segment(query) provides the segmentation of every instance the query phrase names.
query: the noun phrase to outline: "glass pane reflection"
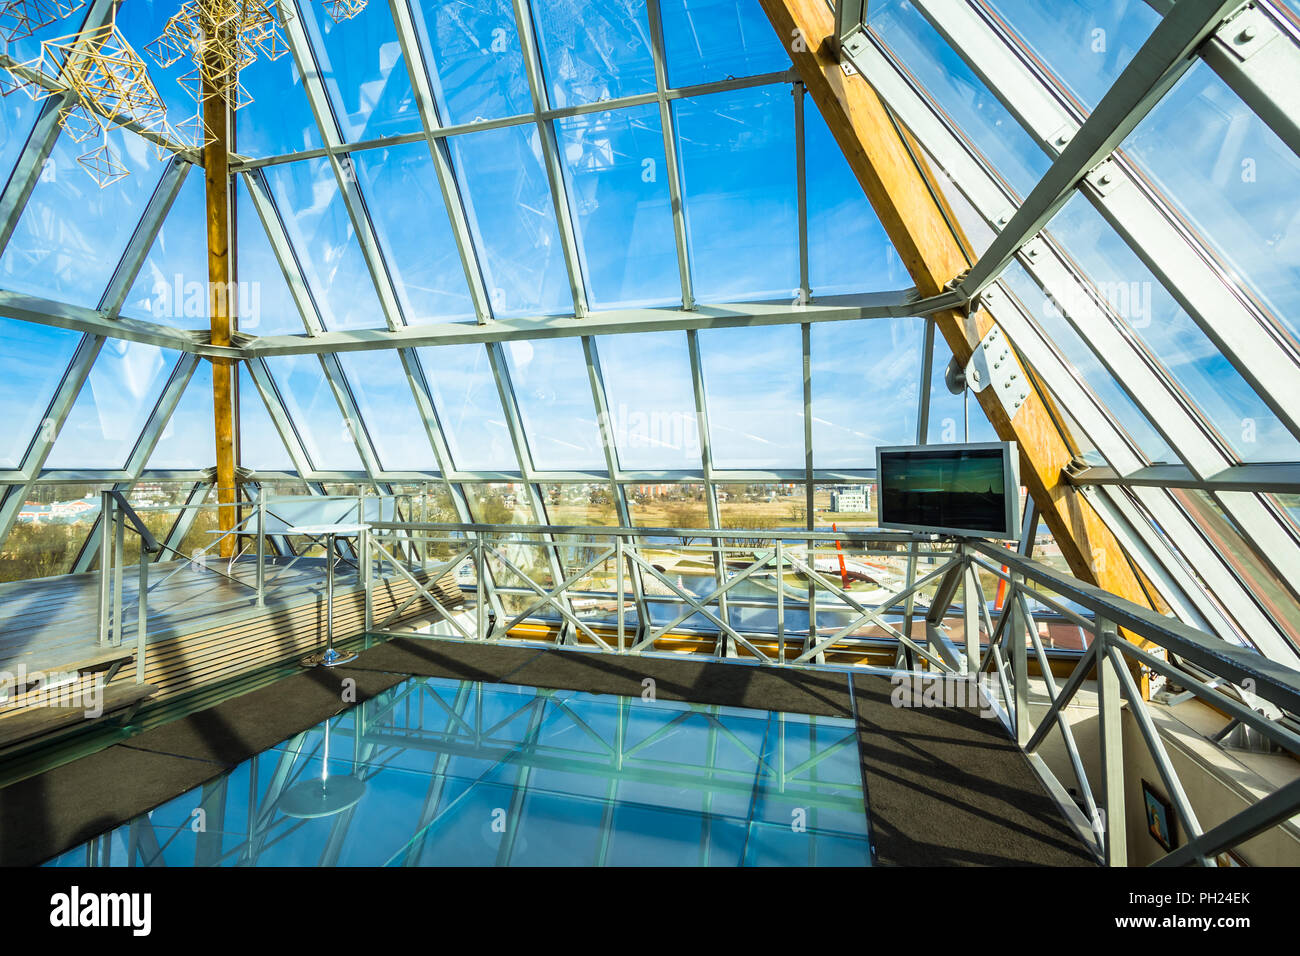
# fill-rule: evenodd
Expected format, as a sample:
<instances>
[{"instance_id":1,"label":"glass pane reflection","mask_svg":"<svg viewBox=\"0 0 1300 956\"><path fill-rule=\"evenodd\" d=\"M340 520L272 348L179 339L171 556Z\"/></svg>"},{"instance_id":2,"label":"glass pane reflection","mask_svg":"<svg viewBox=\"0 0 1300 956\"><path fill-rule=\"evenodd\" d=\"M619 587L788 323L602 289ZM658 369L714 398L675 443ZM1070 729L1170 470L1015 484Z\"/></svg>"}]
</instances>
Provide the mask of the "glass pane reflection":
<instances>
[{"instance_id":1,"label":"glass pane reflection","mask_svg":"<svg viewBox=\"0 0 1300 956\"><path fill-rule=\"evenodd\" d=\"M850 720L432 678L413 678L241 764L220 777L49 861L53 866L194 866L627 865L647 866L870 865L871 856L854 723ZM200 807L208 814L206 834L195 834L191 823ZM791 818L802 810L807 829L792 829ZM219 799L226 792L250 794L250 800Z\"/></svg>"}]
</instances>

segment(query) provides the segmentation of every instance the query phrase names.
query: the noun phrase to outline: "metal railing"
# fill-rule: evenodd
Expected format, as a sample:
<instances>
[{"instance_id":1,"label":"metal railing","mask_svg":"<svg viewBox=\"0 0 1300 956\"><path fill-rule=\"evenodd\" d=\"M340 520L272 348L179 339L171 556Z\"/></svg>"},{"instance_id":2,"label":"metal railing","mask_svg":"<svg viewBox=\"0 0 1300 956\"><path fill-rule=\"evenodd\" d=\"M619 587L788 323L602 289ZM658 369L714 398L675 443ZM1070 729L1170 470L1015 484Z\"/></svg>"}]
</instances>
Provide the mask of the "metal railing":
<instances>
[{"instance_id":1,"label":"metal railing","mask_svg":"<svg viewBox=\"0 0 1300 956\"><path fill-rule=\"evenodd\" d=\"M129 605L124 612L125 540L128 529L139 537L134 638L136 645L136 678L143 682L145 649L147 642L150 596L186 570L217 577L233 585L260 607L281 583L289 580L294 565L323 540L320 536L288 534L291 525L326 518L332 521L355 520L364 515L402 515L404 497L364 495L311 495L271 496L260 491L255 500L236 504L243 513L230 528L212 530L209 543L186 553L152 533L143 516L159 514L187 516L186 527L190 527L196 514L232 507L228 504L209 502L133 506L121 490L101 491L101 531L98 544L98 595L97 640L102 647L122 647L128 636ZM252 582L235 573L236 564L242 560L254 562ZM233 556L211 560L223 543L234 539ZM178 560L170 567L151 571L151 565L170 554ZM289 560L271 565L268 542L277 542L274 549ZM289 537L305 539L305 546L294 550ZM167 603L169 610L185 605L184 597ZM211 595L204 594L201 599L211 602Z\"/></svg>"},{"instance_id":2,"label":"metal railing","mask_svg":"<svg viewBox=\"0 0 1300 956\"><path fill-rule=\"evenodd\" d=\"M1164 786L1187 842L1159 862L1213 864L1217 855L1300 813L1300 780L1286 784L1213 828L1200 824L1141 687L1163 679L1229 717L1232 726L1245 726L1294 757L1300 757L1300 738L1291 715L1300 714L1300 672L1107 592L1042 563L990 543L884 531L819 532L374 522L359 541L368 632L385 635L431 634L465 640L536 644L536 625L547 628L541 640L582 650L628 655L653 654L667 641L691 636L672 650L777 667L830 667L886 675L962 681L978 689L1098 859L1113 866L1127 863L1121 713L1125 701ZM1098 695L1100 743L1091 775L1067 712L1089 680ZM415 585L409 599L375 621L372 596L375 569L391 570ZM1055 730L1080 794L1076 804L1039 753ZM1048 620L1071 625L1087 637L1077 650L1048 650L1039 630ZM450 606L412 573L418 567L428 572L426 583L454 573L468 605ZM880 572L870 595L847 586L851 568L861 582ZM869 664L867 652L893 649L894 668ZM1000 598L989 601L984 583L1000 584ZM1053 663L1069 673L1058 683Z\"/></svg>"},{"instance_id":3,"label":"metal railing","mask_svg":"<svg viewBox=\"0 0 1300 956\"><path fill-rule=\"evenodd\" d=\"M121 646L124 639L123 592L125 532L128 526L141 538L138 565L137 610L135 667L137 683L144 683L145 652L147 635L149 555L160 553L162 547L120 491L106 490L101 492L101 514L104 520L100 541L99 563L101 569L98 596L98 643L103 646Z\"/></svg>"}]
</instances>

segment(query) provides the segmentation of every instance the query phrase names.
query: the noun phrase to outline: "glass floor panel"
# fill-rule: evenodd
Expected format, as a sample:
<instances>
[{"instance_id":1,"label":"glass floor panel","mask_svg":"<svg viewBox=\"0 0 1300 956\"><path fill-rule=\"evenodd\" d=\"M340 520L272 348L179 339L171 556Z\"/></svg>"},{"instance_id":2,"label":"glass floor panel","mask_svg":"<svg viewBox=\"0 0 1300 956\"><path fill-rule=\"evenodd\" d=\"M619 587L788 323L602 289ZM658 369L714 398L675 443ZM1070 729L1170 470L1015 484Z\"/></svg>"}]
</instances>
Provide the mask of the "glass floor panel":
<instances>
[{"instance_id":1,"label":"glass floor panel","mask_svg":"<svg viewBox=\"0 0 1300 956\"><path fill-rule=\"evenodd\" d=\"M435 678L413 678L258 755L219 777L49 861L52 866L201 866L624 865L640 866L871 865L871 852L854 723L843 719Z\"/></svg>"}]
</instances>

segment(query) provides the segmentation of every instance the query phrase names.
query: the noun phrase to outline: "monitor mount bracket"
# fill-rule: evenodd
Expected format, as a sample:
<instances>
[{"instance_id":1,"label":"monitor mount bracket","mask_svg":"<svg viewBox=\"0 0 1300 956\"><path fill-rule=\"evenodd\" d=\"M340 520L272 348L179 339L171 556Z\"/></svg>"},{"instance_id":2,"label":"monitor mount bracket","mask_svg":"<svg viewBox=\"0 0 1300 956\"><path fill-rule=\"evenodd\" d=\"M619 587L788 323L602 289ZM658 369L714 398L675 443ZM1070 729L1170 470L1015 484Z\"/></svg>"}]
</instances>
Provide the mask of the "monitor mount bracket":
<instances>
[{"instance_id":1,"label":"monitor mount bracket","mask_svg":"<svg viewBox=\"0 0 1300 956\"><path fill-rule=\"evenodd\" d=\"M1013 420L1027 399L1030 390L1026 375L1018 362L1008 339L995 323L974 348L971 359L959 373L951 367L946 375L950 390L959 378L962 385L977 393L992 388L1008 417Z\"/></svg>"}]
</instances>

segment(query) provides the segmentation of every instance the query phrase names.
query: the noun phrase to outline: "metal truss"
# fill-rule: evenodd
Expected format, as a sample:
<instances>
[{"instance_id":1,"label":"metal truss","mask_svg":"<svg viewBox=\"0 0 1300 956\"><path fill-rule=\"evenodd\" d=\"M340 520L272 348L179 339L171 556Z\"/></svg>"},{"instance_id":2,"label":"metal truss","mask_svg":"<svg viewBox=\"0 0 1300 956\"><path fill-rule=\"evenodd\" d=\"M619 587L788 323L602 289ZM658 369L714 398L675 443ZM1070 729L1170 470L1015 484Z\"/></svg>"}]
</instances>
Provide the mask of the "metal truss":
<instances>
[{"instance_id":1,"label":"metal truss","mask_svg":"<svg viewBox=\"0 0 1300 956\"><path fill-rule=\"evenodd\" d=\"M1110 866L1126 866L1124 750L1121 708L1125 701L1172 804L1187 843L1158 861L1157 865L1211 864L1216 855L1290 818L1300 806L1300 785L1285 785L1208 831L1200 823L1156 722L1132 673L1136 668L1169 680L1232 719L1228 727L1246 725L1293 755L1300 756L1300 735L1257 705L1261 699L1285 712L1300 704L1300 685L1294 672L1217 641L1135 605L1124 608L1084 585L1070 600L1093 614L1082 617L1048 594L1059 582L1032 562L1003 557L1003 550L977 543L961 549L967 562L1007 584L1002 611L994 621L984 600L979 602L987 646L975 674L993 679L982 684L1000 706L1000 717L1098 858ZM1088 648L1059 687L1040 637L1030 599L1068 616L1090 635ZM1100 723L1098 771L1091 776L1065 711L1095 668ZM1037 751L1054 733L1064 748L1080 797L1077 805L1066 796L1063 784L1048 770ZM1029 676L1027 656L1032 648L1042 684L1036 689ZM1047 709L1033 719L1031 694L1042 690ZM1120 627L1145 639L1142 647L1120 636ZM1237 691L1237 685L1260 689L1257 697Z\"/></svg>"}]
</instances>

